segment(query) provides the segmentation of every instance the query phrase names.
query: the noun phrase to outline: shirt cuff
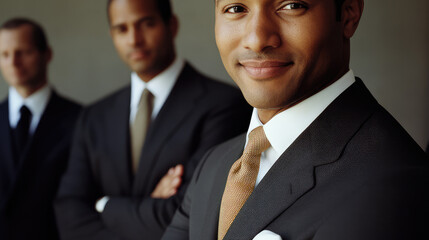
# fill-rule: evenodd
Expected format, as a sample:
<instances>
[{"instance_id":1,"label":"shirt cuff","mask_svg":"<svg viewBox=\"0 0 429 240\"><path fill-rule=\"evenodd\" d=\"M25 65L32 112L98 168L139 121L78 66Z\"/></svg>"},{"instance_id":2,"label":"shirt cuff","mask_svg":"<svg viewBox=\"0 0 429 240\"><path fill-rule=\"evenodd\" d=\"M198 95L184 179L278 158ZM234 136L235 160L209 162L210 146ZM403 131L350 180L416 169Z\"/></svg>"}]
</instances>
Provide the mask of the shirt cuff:
<instances>
[{"instance_id":1,"label":"shirt cuff","mask_svg":"<svg viewBox=\"0 0 429 240\"><path fill-rule=\"evenodd\" d=\"M95 210L96 208L97 212L101 213L103 212L106 205L110 198L108 196L104 196L104 197L98 200L95 205Z\"/></svg>"}]
</instances>

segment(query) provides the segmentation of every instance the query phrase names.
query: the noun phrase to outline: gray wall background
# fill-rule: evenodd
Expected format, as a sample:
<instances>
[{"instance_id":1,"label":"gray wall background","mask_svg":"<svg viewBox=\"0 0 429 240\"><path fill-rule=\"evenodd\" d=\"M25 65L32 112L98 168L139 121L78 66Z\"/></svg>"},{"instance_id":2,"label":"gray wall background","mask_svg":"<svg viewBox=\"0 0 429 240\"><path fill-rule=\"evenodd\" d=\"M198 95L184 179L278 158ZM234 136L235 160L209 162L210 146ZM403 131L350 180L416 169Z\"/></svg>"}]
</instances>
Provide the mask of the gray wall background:
<instances>
[{"instance_id":1,"label":"gray wall background","mask_svg":"<svg viewBox=\"0 0 429 240\"><path fill-rule=\"evenodd\" d=\"M352 42L352 54L351 67L357 76L360 76L381 104L390 111L422 147L426 147L429 137L429 0L411 0L407 1L393 0L388 2L367 0L360 26ZM109 35L106 17L105 0L0 0L0 23L16 15L33 18L44 26L54 52L54 58L50 66L49 77L51 82L59 92L84 104L88 104L129 83L129 71L117 56ZM176 43L179 55L187 59L203 72L220 80L234 84L225 71L219 57L214 39L214 0L172 0L175 11L179 18L181 27ZM6 98L8 89L4 80L0 75L0 99Z\"/></svg>"}]
</instances>

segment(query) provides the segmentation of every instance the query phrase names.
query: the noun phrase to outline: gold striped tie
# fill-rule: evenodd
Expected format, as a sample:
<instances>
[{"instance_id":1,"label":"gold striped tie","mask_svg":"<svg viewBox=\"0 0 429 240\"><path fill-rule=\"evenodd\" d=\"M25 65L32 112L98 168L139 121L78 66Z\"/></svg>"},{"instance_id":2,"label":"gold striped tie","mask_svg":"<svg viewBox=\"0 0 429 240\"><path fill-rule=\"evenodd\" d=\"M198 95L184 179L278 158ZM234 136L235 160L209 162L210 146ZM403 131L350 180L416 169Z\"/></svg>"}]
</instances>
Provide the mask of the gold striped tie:
<instances>
[{"instance_id":1,"label":"gold striped tie","mask_svg":"<svg viewBox=\"0 0 429 240\"><path fill-rule=\"evenodd\" d=\"M131 134L130 132L131 137L132 167L134 174L137 171L141 152L144 142L149 124L150 124L151 116L153 105L153 99L154 97L150 91L145 88L141 95L140 100L138 105L138 109L133 123L131 127Z\"/></svg>"},{"instance_id":2,"label":"gold striped tie","mask_svg":"<svg viewBox=\"0 0 429 240\"><path fill-rule=\"evenodd\" d=\"M256 128L249 133L249 138L248 143L242 155L232 166L230 170L221 203L219 220L218 235L218 240L222 240L223 239L236 216L254 189L256 180L259 170L261 153L269 148L270 144L265 134L262 126Z\"/></svg>"}]
</instances>

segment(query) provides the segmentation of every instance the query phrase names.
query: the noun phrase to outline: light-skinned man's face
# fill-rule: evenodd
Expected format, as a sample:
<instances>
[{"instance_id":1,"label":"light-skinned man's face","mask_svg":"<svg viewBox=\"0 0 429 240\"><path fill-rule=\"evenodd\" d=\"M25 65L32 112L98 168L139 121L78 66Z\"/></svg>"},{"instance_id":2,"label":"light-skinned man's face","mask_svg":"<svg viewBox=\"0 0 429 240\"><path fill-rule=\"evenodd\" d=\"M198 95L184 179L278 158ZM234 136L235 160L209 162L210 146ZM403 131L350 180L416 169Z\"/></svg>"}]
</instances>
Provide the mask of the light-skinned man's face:
<instances>
[{"instance_id":1,"label":"light-skinned man's face","mask_svg":"<svg viewBox=\"0 0 429 240\"><path fill-rule=\"evenodd\" d=\"M115 46L121 58L131 69L137 73L142 80L148 81L161 72L171 64L175 57L174 42L174 38L177 32L177 19L174 17L167 23L163 21L154 0L143 1L135 0L114 0L109 7L109 13L111 28L111 34Z\"/></svg>"},{"instance_id":2,"label":"light-skinned man's face","mask_svg":"<svg viewBox=\"0 0 429 240\"><path fill-rule=\"evenodd\" d=\"M23 25L14 29L4 29L0 30L0 68L5 79L8 84L14 87L21 93L31 93L46 83L46 75L48 62L50 61L51 57L50 51L42 52L33 44L32 29L30 25Z\"/></svg>"},{"instance_id":3,"label":"light-skinned man's face","mask_svg":"<svg viewBox=\"0 0 429 240\"><path fill-rule=\"evenodd\" d=\"M345 12L343 20L337 21L334 0L275 1L271 0L216 0L215 27L216 42L223 62L227 71L240 88L249 104L257 108L260 119L265 122L278 113L315 93L339 78L347 72L349 60L349 39L358 25L351 29L351 23L346 23L350 13Z\"/></svg>"}]
</instances>

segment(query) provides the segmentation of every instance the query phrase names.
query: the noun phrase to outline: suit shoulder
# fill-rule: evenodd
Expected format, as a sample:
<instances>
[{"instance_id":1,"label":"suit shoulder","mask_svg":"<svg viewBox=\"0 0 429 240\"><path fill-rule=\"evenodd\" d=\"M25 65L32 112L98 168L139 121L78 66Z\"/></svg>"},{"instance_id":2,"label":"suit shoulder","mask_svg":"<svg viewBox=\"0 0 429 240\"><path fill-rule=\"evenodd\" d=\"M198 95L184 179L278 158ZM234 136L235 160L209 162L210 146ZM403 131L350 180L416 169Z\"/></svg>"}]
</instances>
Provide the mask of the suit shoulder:
<instances>
[{"instance_id":1,"label":"suit shoulder","mask_svg":"<svg viewBox=\"0 0 429 240\"><path fill-rule=\"evenodd\" d=\"M110 111L111 107L119 103L127 102L129 103L131 91L131 89L130 85L127 86L122 88L108 95L85 107L85 112L89 112L100 113L108 111Z\"/></svg>"},{"instance_id":2,"label":"suit shoulder","mask_svg":"<svg viewBox=\"0 0 429 240\"><path fill-rule=\"evenodd\" d=\"M380 104L373 113L362 125L348 144L347 150L353 153L372 164L379 164L397 168L395 167L412 166L418 166L422 164L427 164L428 158L422 149L394 117L389 114Z\"/></svg>"},{"instance_id":3,"label":"suit shoulder","mask_svg":"<svg viewBox=\"0 0 429 240\"><path fill-rule=\"evenodd\" d=\"M226 141L219 144L213 147L208 156L207 155L209 163L211 158L212 159L212 163L220 164L219 159L224 159L226 158L222 156L227 156L229 155L231 151L235 151L239 148L241 152L244 148L244 146L246 138L246 133L243 133Z\"/></svg>"},{"instance_id":4,"label":"suit shoulder","mask_svg":"<svg viewBox=\"0 0 429 240\"><path fill-rule=\"evenodd\" d=\"M238 97L243 98L243 97L240 90L232 85L211 78L205 77L203 81L203 82L207 88L207 91L212 92L210 93L215 94L220 97L231 97L236 98Z\"/></svg>"},{"instance_id":5,"label":"suit shoulder","mask_svg":"<svg viewBox=\"0 0 429 240\"><path fill-rule=\"evenodd\" d=\"M103 106L109 105L119 100L121 100L124 98L129 98L130 96L131 90L131 86L129 85L126 86L104 97L89 105L89 107L94 108L105 107Z\"/></svg>"},{"instance_id":6,"label":"suit shoulder","mask_svg":"<svg viewBox=\"0 0 429 240\"><path fill-rule=\"evenodd\" d=\"M231 155L236 155L238 151L240 156L244 147L246 137L246 133L239 135L224 142L214 146L206 152L205 156L201 160L198 167L196 173L194 177L198 181L200 177L207 179L214 179L217 177L214 175L217 171L214 169L218 169L226 164L225 160L229 159Z\"/></svg>"},{"instance_id":7,"label":"suit shoulder","mask_svg":"<svg viewBox=\"0 0 429 240\"><path fill-rule=\"evenodd\" d=\"M128 86L114 92L107 96L87 106L85 106L81 112L78 122L78 126L83 127L83 126L93 128L99 128L101 123L105 123L114 116L123 116L128 117L129 113L129 107L131 88Z\"/></svg>"},{"instance_id":8,"label":"suit shoulder","mask_svg":"<svg viewBox=\"0 0 429 240\"><path fill-rule=\"evenodd\" d=\"M213 94L218 96L220 101L220 98L225 97L242 97L240 90L232 85L210 77L205 75L197 70L192 66L190 64L186 64L185 69L184 67L183 73L187 75L194 80L199 82L202 86L208 95L209 94Z\"/></svg>"},{"instance_id":9,"label":"suit shoulder","mask_svg":"<svg viewBox=\"0 0 429 240\"><path fill-rule=\"evenodd\" d=\"M67 111L76 112L80 112L82 108L82 105L79 103L75 101L60 95L57 93L55 93L57 99L55 100L59 102L58 103L62 105L62 108L66 109Z\"/></svg>"},{"instance_id":10,"label":"suit shoulder","mask_svg":"<svg viewBox=\"0 0 429 240\"><path fill-rule=\"evenodd\" d=\"M8 99L6 98L4 99L0 102L0 109L2 109L6 107L7 107Z\"/></svg>"}]
</instances>

